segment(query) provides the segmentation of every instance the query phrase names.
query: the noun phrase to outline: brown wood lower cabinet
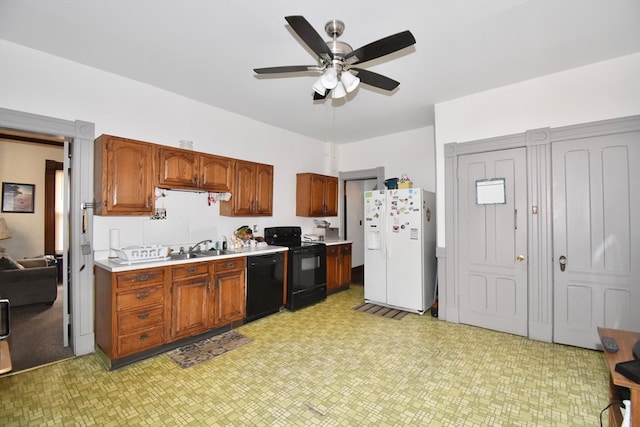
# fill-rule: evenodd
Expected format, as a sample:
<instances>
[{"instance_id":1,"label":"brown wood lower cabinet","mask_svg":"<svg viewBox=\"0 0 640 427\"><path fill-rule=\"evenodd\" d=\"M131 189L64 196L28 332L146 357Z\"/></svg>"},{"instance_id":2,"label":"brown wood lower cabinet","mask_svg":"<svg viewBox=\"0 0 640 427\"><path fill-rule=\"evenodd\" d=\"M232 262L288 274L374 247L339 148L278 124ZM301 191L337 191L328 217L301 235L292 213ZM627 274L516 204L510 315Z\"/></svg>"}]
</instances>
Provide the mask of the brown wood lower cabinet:
<instances>
[{"instance_id":1,"label":"brown wood lower cabinet","mask_svg":"<svg viewBox=\"0 0 640 427\"><path fill-rule=\"evenodd\" d=\"M351 255L352 243L344 243L342 244L327 245L327 252L326 260L327 270L327 293L331 293L346 289L348 288L351 282L351 271L352 257Z\"/></svg>"},{"instance_id":2,"label":"brown wood lower cabinet","mask_svg":"<svg viewBox=\"0 0 640 427\"><path fill-rule=\"evenodd\" d=\"M236 258L217 261L215 263L216 321L219 325L243 319L245 312L245 297L246 293L245 278L246 258Z\"/></svg>"},{"instance_id":3,"label":"brown wood lower cabinet","mask_svg":"<svg viewBox=\"0 0 640 427\"><path fill-rule=\"evenodd\" d=\"M171 297L172 304L171 331L171 339L178 339L204 332L213 327L214 294L212 290L210 264L206 262L202 263L192 263L170 268L172 272Z\"/></svg>"},{"instance_id":4,"label":"brown wood lower cabinet","mask_svg":"<svg viewBox=\"0 0 640 427\"><path fill-rule=\"evenodd\" d=\"M156 269L138 270L113 274L96 267L96 343L110 359L122 358L163 344L167 338L167 308L166 299L168 284L168 277L164 268Z\"/></svg>"},{"instance_id":5,"label":"brown wood lower cabinet","mask_svg":"<svg viewBox=\"0 0 640 427\"><path fill-rule=\"evenodd\" d=\"M222 328L243 319L245 311L245 275L246 261L244 256L204 262L177 264L171 266L111 273L97 265L95 270L96 288L96 351L108 368L114 368L139 359L159 348L167 351L172 343Z\"/></svg>"}]
</instances>

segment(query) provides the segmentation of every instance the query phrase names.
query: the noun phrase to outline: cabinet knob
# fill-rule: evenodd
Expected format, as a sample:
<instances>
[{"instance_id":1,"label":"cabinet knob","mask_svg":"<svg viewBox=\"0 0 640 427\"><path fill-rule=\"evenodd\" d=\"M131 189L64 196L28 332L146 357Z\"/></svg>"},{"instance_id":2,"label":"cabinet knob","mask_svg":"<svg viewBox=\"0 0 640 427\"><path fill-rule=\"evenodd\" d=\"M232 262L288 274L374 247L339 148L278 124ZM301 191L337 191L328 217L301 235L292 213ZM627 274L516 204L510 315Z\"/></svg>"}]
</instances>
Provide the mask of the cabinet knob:
<instances>
[{"instance_id":1,"label":"cabinet knob","mask_svg":"<svg viewBox=\"0 0 640 427\"><path fill-rule=\"evenodd\" d=\"M147 319L149 317L149 313L147 311L146 313L142 313L138 315L138 318L142 320Z\"/></svg>"},{"instance_id":2,"label":"cabinet knob","mask_svg":"<svg viewBox=\"0 0 640 427\"><path fill-rule=\"evenodd\" d=\"M146 293L142 294L140 294L136 295L136 298L141 301L147 299L149 295Z\"/></svg>"},{"instance_id":3,"label":"cabinet knob","mask_svg":"<svg viewBox=\"0 0 640 427\"><path fill-rule=\"evenodd\" d=\"M139 340L142 341L143 341L149 338L149 335L145 333L141 335L140 334Z\"/></svg>"},{"instance_id":4,"label":"cabinet knob","mask_svg":"<svg viewBox=\"0 0 640 427\"><path fill-rule=\"evenodd\" d=\"M191 274L194 274L198 271L197 268L191 268L187 271Z\"/></svg>"},{"instance_id":5,"label":"cabinet knob","mask_svg":"<svg viewBox=\"0 0 640 427\"><path fill-rule=\"evenodd\" d=\"M136 278L137 281L145 281L149 279L149 275L147 274L139 274Z\"/></svg>"}]
</instances>

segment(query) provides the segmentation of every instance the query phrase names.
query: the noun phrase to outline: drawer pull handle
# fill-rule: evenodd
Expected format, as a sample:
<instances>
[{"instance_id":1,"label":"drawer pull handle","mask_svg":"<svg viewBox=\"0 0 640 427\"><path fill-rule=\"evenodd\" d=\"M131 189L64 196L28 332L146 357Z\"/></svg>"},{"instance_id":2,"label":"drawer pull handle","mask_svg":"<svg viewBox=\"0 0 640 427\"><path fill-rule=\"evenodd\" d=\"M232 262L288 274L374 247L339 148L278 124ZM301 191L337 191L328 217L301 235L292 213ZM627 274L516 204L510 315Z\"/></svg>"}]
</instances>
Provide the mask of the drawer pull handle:
<instances>
[{"instance_id":1,"label":"drawer pull handle","mask_svg":"<svg viewBox=\"0 0 640 427\"><path fill-rule=\"evenodd\" d=\"M197 268L191 268L187 271L191 274L193 274L197 272L198 271Z\"/></svg>"},{"instance_id":2,"label":"drawer pull handle","mask_svg":"<svg viewBox=\"0 0 640 427\"><path fill-rule=\"evenodd\" d=\"M137 299L142 301L143 300L147 298L148 298L149 294L145 293L144 294L140 294L136 295L136 297Z\"/></svg>"},{"instance_id":3,"label":"drawer pull handle","mask_svg":"<svg viewBox=\"0 0 640 427\"><path fill-rule=\"evenodd\" d=\"M141 313L143 314L138 315L138 318L142 320L147 319L149 317L149 313L147 312L145 313Z\"/></svg>"},{"instance_id":4,"label":"drawer pull handle","mask_svg":"<svg viewBox=\"0 0 640 427\"><path fill-rule=\"evenodd\" d=\"M138 275L136 280L139 281L145 281L149 279L149 274L141 274L139 275Z\"/></svg>"},{"instance_id":5,"label":"drawer pull handle","mask_svg":"<svg viewBox=\"0 0 640 427\"><path fill-rule=\"evenodd\" d=\"M145 334L142 334L139 338L140 341L143 341L149 338L149 334L148 336L145 332Z\"/></svg>"},{"instance_id":6,"label":"drawer pull handle","mask_svg":"<svg viewBox=\"0 0 640 427\"><path fill-rule=\"evenodd\" d=\"M235 262L228 262L226 265L227 268L231 268L235 266Z\"/></svg>"}]
</instances>

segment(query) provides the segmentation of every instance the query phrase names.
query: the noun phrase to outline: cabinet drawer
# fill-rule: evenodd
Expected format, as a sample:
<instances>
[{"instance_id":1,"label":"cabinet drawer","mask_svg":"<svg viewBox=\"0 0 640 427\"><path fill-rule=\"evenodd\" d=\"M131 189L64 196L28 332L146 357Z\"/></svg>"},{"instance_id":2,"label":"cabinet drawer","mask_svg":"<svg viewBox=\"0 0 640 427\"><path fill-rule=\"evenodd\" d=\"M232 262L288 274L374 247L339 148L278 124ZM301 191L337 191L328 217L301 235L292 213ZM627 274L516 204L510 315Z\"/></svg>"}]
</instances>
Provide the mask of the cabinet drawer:
<instances>
[{"instance_id":1,"label":"cabinet drawer","mask_svg":"<svg viewBox=\"0 0 640 427\"><path fill-rule=\"evenodd\" d=\"M348 244L344 245L342 245L341 244L340 251L343 255L347 255L351 253L352 245Z\"/></svg>"},{"instance_id":2,"label":"cabinet drawer","mask_svg":"<svg viewBox=\"0 0 640 427\"><path fill-rule=\"evenodd\" d=\"M117 293L116 298L116 311L119 311L131 309L136 309L152 305L161 304L164 299L164 291L162 285L157 285L155 286L145 287Z\"/></svg>"},{"instance_id":3,"label":"cabinet drawer","mask_svg":"<svg viewBox=\"0 0 640 427\"><path fill-rule=\"evenodd\" d=\"M117 315L118 334L122 334L137 330L144 329L163 324L164 320L164 308L162 305L158 305L140 310L122 312Z\"/></svg>"},{"instance_id":4,"label":"cabinet drawer","mask_svg":"<svg viewBox=\"0 0 640 427\"><path fill-rule=\"evenodd\" d=\"M173 279L187 278L198 275L209 274L209 263L195 263L193 264L186 264L182 266L172 268L172 275Z\"/></svg>"},{"instance_id":5,"label":"cabinet drawer","mask_svg":"<svg viewBox=\"0 0 640 427\"><path fill-rule=\"evenodd\" d=\"M160 282L164 282L164 269L156 269L152 270L144 270L121 274L117 275L117 288L143 285L147 284Z\"/></svg>"},{"instance_id":6,"label":"cabinet drawer","mask_svg":"<svg viewBox=\"0 0 640 427\"><path fill-rule=\"evenodd\" d=\"M214 265L215 273L220 273L228 271L244 270L246 266L246 259L243 257L236 258L232 258L216 261L215 261Z\"/></svg>"},{"instance_id":7,"label":"cabinet drawer","mask_svg":"<svg viewBox=\"0 0 640 427\"><path fill-rule=\"evenodd\" d=\"M336 256L338 253L338 247L336 246L327 246L326 251L327 256Z\"/></svg>"},{"instance_id":8,"label":"cabinet drawer","mask_svg":"<svg viewBox=\"0 0 640 427\"><path fill-rule=\"evenodd\" d=\"M121 357L149 349L164 344L164 326L158 326L149 329L129 334L117 336L118 344L118 357Z\"/></svg>"}]
</instances>

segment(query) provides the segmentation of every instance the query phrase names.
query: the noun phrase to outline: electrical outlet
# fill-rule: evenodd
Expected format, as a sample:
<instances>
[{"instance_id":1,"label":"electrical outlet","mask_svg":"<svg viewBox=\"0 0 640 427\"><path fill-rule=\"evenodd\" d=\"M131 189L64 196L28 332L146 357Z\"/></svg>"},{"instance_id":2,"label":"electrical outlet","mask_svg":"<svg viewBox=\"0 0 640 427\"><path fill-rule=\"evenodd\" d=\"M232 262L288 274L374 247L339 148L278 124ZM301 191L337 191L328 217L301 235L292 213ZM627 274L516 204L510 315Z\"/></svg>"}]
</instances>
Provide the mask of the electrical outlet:
<instances>
[{"instance_id":1,"label":"electrical outlet","mask_svg":"<svg viewBox=\"0 0 640 427\"><path fill-rule=\"evenodd\" d=\"M258 226L259 225L255 224L253 226L253 233L257 233L258 231Z\"/></svg>"}]
</instances>

